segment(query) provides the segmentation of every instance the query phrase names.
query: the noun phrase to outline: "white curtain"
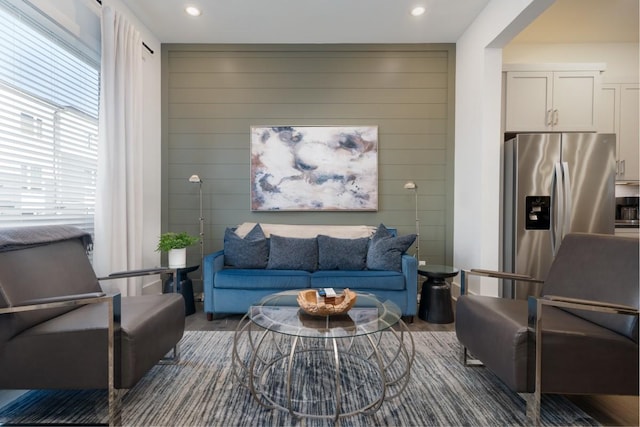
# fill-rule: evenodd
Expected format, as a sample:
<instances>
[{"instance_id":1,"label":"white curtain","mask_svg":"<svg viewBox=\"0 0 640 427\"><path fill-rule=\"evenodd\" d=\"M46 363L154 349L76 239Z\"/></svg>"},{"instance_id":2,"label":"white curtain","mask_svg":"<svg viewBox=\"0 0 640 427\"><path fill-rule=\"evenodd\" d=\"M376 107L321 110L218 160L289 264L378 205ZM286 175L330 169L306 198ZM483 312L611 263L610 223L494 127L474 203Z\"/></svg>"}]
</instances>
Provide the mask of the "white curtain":
<instances>
[{"instance_id":1,"label":"white curtain","mask_svg":"<svg viewBox=\"0 0 640 427\"><path fill-rule=\"evenodd\" d=\"M94 269L99 277L114 272L142 268L142 102L142 41L139 33L120 13L109 6L103 6L101 23L102 29L102 50L99 125L99 138L94 252L93 257ZM118 291L125 295L134 295L140 293L141 285L140 278L101 282L106 291Z\"/></svg>"}]
</instances>

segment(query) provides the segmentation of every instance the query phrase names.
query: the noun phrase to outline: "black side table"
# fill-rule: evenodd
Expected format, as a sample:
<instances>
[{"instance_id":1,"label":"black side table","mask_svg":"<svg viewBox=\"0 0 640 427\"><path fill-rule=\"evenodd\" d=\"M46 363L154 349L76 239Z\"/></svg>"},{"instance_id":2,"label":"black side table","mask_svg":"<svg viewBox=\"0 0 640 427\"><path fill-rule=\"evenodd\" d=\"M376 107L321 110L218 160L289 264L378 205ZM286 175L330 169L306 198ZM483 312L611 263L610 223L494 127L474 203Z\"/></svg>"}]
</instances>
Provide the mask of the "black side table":
<instances>
[{"instance_id":1,"label":"black side table","mask_svg":"<svg viewBox=\"0 0 640 427\"><path fill-rule=\"evenodd\" d=\"M176 292L181 293L185 301L185 315L187 316L196 313L193 289L193 285L191 280L187 274L198 269L198 265L194 266L192 266L181 268L175 268L177 278L174 283L173 272L171 271L168 272L169 276L165 282L163 292L166 293L174 292L174 286L177 286Z\"/></svg>"},{"instance_id":2,"label":"black side table","mask_svg":"<svg viewBox=\"0 0 640 427\"><path fill-rule=\"evenodd\" d=\"M453 267L441 265L427 265L418 267L418 274L428 277L422 287L418 317L428 322L441 324L454 322L454 318L452 306L450 285L446 281L447 278L455 277L459 271Z\"/></svg>"}]
</instances>

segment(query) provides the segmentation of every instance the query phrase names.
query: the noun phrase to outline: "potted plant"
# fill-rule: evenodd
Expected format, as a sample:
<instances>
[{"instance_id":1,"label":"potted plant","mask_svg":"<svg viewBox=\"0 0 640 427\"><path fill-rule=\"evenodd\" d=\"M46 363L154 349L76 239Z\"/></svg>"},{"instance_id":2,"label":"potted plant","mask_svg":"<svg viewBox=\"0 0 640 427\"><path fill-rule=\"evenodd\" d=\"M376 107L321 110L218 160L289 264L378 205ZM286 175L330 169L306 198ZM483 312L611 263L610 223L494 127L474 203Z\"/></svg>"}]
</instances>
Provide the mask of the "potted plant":
<instances>
[{"instance_id":1,"label":"potted plant","mask_svg":"<svg viewBox=\"0 0 640 427\"><path fill-rule=\"evenodd\" d=\"M192 236L185 232L178 233L172 232L168 232L161 235L156 249L157 251L168 252L169 261L169 268L181 268L186 266L186 248L198 242L198 237Z\"/></svg>"}]
</instances>

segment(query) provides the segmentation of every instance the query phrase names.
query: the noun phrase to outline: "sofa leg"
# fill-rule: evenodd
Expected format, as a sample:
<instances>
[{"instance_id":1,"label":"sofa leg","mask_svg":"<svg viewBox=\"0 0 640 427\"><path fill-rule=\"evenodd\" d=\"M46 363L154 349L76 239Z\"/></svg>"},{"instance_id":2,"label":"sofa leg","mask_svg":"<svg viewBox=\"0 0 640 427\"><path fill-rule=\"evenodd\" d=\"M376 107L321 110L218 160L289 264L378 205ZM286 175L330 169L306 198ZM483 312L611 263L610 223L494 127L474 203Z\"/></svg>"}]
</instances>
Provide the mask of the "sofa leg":
<instances>
[{"instance_id":1,"label":"sofa leg","mask_svg":"<svg viewBox=\"0 0 640 427\"><path fill-rule=\"evenodd\" d=\"M207 319L207 321L212 321L213 319L213 313L206 313Z\"/></svg>"},{"instance_id":2,"label":"sofa leg","mask_svg":"<svg viewBox=\"0 0 640 427\"><path fill-rule=\"evenodd\" d=\"M413 324L414 322L414 316L402 316L402 321L406 323L407 324Z\"/></svg>"}]
</instances>

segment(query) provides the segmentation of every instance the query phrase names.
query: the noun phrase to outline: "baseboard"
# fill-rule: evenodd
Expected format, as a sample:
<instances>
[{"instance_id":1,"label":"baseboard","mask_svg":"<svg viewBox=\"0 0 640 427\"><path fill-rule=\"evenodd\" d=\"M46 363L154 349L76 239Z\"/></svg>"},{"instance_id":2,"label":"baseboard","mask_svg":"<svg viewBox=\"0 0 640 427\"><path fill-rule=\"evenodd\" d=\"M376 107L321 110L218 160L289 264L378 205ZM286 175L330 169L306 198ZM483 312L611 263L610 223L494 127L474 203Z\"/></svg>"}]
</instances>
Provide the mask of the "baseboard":
<instances>
[{"instance_id":1,"label":"baseboard","mask_svg":"<svg viewBox=\"0 0 640 427\"><path fill-rule=\"evenodd\" d=\"M452 281L450 285L451 287L451 292L452 298L455 302L457 300L461 293L461 284L455 281ZM472 295L476 295L476 293L468 289L466 294Z\"/></svg>"}]
</instances>

